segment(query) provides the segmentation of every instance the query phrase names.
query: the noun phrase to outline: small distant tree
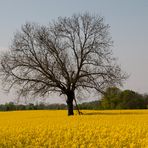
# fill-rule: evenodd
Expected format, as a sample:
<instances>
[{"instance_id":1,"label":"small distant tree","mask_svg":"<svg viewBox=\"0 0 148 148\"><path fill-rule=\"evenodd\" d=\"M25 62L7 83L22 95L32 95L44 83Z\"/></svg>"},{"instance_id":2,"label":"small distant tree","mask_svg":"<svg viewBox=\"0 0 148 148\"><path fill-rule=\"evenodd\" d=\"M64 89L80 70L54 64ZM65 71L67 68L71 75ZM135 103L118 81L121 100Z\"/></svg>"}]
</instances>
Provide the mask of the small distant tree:
<instances>
[{"instance_id":1,"label":"small distant tree","mask_svg":"<svg viewBox=\"0 0 148 148\"><path fill-rule=\"evenodd\" d=\"M74 15L71 17L59 17L58 20L51 23L47 26L28 23L22 26L22 30L15 34L13 42L11 47L9 51L5 52L1 57L1 65L0 72L2 77L3 82L8 89L11 89L13 87L18 90L19 94L23 96L43 96L47 95L51 92L56 92L67 96L68 115L73 115L73 101L76 101L75 92L79 92L84 90L90 92L94 91L99 93L103 93L105 89L109 86L121 85L123 80L126 78L120 67L116 64L116 60L112 56L112 52L110 48L112 45L112 40L109 33L109 25L104 23L104 19L97 15L91 15L88 13L83 14Z\"/></svg>"},{"instance_id":2,"label":"small distant tree","mask_svg":"<svg viewBox=\"0 0 148 148\"><path fill-rule=\"evenodd\" d=\"M118 97L119 99L119 104L118 104L120 108L127 109L134 109L145 108L144 100L143 96L136 92L131 90L126 90L122 91Z\"/></svg>"},{"instance_id":3,"label":"small distant tree","mask_svg":"<svg viewBox=\"0 0 148 148\"><path fill-rule=\"evenodd\" d=\"M6 111L16 110L16 107L14 103L12 102L7 103L5 104L6 108Z\"/></svg>"},{"instance_id":4,"label":"small distant tree","mask_svg":"<svg viewBox=\"0 0 148 148\"><path fill-rule=\"evenodd\" d=\"M119 102L120 102L119 97L119 96L121 92L121 90L119 88L115 87L109 87L109 89L108 87L103 95L103 97L101 101L101 106L105 109L115 109Z\"/></svg>"}]
</instances>

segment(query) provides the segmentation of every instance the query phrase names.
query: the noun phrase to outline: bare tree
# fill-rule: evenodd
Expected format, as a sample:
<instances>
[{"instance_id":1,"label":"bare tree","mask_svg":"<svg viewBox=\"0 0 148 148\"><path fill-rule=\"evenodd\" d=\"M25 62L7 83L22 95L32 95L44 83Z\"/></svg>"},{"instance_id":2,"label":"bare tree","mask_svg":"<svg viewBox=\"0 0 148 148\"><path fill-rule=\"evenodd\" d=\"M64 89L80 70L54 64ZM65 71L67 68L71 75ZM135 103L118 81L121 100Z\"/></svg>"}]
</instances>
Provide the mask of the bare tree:
<instances>
[{"instance_id":1,"label":"bare tree","mask_svg":"<svg viewBox=\"0 0 148 148\"><path fill-rule=\"evenodd\" d=\"M35 24L27 23L22 27L21 31L16 33L11 47L9 51L2 54L1 59L1 67L0 72L4 83L6 88L10 89L15 86L19 91L20 95L44 96L51 92L59 92L59 93L67 96L68 115L73 115L73 102L76 98L75 97L75 91L81 91L85 90L89 92L93 90L99 93L103 93L106 88L110 86L121 85L123 80L126 78L120 67L116 64L116 60L112 56L112 52L110 48L112 45L112 40L109 33L109 25L104 24L104 19L98 15L93 16L88 13L74 15L71 17L59 17L57 21L51 23L47 26L42 26Z\"/></svg>"}]
</instances>

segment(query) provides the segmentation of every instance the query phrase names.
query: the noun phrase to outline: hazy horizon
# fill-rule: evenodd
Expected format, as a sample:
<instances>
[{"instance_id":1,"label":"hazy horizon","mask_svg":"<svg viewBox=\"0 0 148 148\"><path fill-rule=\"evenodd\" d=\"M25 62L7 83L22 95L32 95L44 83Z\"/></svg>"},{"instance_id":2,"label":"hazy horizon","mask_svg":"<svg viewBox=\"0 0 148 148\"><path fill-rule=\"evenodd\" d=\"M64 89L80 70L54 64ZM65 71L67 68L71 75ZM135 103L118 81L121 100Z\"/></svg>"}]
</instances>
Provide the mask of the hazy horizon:
<instances>
[{"instance_id":1,"label":"hazy horizon","mask_svg":"<svg viewBox=\"0 0 148 148\"><path fill-rule=\"evenodd\" d=\"M118 62L121 66L123 70L130 75L122 89L130 89L136 91L140 93L148 93L148 71L147 67L148 61L148 8L148 0L109 0L92 0L94 1L85 0L77 1L79 0L71 1L65 0L61 1L55 0L46 0L42 1L38 0L12 0L14 1L8 0L3 1L1 0L0 3L0 19L1 17L0 26L0 52L8 49L11 44L14 34L18 30L20 30L21 26L27 22L34 22L45 25L49 23L50 21L55 20L60 16L70 16L76 13L82 13L87 11L92 14L97 14L103 16L105 19L105 23L110 25L110 32L114 42L114 47L112 48L114 56L118 58ZM0 103L4 102L8 102L14 99L15 94L12 93L8 95L5 94L1 86L0 91ZM51 102L55 102L59 101L55 98L59 98L61 97L54 96Z\"/></svg>"}]
</instances>

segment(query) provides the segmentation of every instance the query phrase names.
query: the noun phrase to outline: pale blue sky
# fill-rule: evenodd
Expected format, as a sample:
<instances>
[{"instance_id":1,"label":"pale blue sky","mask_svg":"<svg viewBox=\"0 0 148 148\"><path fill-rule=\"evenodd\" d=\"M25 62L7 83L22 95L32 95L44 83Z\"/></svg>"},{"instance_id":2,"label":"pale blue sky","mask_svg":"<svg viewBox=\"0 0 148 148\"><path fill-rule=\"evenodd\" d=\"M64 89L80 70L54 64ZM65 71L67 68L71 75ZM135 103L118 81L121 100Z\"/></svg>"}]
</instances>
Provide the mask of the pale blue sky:
<instances>
[{"instance_id":1,"label":"pale blue sky","mask_svg":"<svg viewBox=\"0 0 148 148\"><path fill-rule=\"evenodd\" d=\"M8 48L11 43L11 40L16 30L19 30L21 26L26 22L36 22L40 24L48 24L51 20L55 19L59 16L70 16L74 13L79 13L87 11L93 14L98 14L105 17L105 23L108 23L111 27L110 31L112 37L114 41L114 46L113 51L115 56L119 58L118 62L127 73L130 74L130 78L126 82L123 89L131 89L137 91L141 93L148 93L148 31L148 0L0 0L0 50L4 50ZM8 98L3 92L4 91L0 90L0 98ZM11 98L11 95L8 96ZM3 102L3 99L0 101Z\"/></svg>"}]
</instances>

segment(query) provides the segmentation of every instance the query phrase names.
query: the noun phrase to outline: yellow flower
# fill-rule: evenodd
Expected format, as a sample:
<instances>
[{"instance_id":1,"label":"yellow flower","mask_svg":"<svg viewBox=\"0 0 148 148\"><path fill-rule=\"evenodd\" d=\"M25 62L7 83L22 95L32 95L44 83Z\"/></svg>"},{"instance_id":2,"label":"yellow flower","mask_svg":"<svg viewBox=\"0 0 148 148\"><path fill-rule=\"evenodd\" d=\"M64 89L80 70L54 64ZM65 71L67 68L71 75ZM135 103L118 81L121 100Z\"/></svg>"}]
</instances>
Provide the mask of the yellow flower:
<instances>
[{"instance_id":1,"label":"yellow flower","mask_svg":"<svg viewBox=\"0 0 148 148\"><path fill-rule=\"evenodd\" d=\"M85 113L91 112L93 115L84 115L80 116L76 115L72 117L67 117L67 111L27 111L5 112L0 112L0 148L25 148L62 148L120 148L127 147L131 148L148 147L148 110L124 110L100 111L96 111L90 110L88 111L82 111Z\"/></svg>"}]
</instances>

